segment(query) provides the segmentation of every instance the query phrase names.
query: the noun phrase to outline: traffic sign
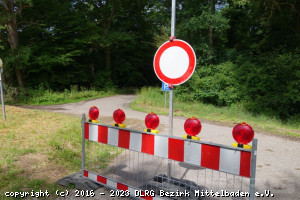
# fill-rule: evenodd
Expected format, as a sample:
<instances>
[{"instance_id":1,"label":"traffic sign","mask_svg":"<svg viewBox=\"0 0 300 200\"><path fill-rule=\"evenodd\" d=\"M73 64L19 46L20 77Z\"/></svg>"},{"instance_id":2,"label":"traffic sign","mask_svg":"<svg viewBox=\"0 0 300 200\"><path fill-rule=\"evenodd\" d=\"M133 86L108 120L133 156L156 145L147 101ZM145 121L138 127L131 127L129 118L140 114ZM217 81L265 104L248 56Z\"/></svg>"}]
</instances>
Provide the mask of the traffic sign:
<instances>
[{"instance_id":1,"label":"traffic sign","mask_svg":"<svg viewBox=\"0 0 300 200\"><path fill-rule=\"evenodd\" d=\"M170 91L171 89L167 86L169 85L163 82L162 83L162 91Z\"/></svg>"},{"instance_id":2,"label":"traffic sign","mask_svg":"<svg viewBox=\"0 0 300 200\"><path fill-rule=\"evenodd\" d=\"M196 58L195 53L192 47L186 42L182 40L176 39L175 40L166 42L160 46L156 53L154 57L153 66L154 64L154 70L157 76L161 81L171 85L179 85L183 83L189 79L192 75L195 69L196 62Z\"/></svg>"}]
</instances>

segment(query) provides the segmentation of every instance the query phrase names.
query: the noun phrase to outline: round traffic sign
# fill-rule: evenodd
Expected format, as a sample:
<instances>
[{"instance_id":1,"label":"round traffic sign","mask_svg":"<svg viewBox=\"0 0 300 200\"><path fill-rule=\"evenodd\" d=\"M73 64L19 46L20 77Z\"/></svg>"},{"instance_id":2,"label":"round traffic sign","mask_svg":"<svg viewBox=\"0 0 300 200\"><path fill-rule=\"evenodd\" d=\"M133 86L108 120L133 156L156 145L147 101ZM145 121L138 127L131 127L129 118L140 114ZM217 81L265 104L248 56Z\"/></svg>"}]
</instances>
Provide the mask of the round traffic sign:
<instances>
[{"instance_id":1,"label":"round traffic sign","mask_svg":"<svg viewBox=\"0 0 300 200\"><path fill-rule=\"evenodd\" d=\"M196 63L196 58L195 53L192 47L186 42L182 40L175 39L175 40L166 42L160 46L156 53L154 57L153 66L154 64L154 70L158 78L163 82L173 85L179 85L183 83L189 79L192 75L194 71Z\"/></svg>"}]
</instances>

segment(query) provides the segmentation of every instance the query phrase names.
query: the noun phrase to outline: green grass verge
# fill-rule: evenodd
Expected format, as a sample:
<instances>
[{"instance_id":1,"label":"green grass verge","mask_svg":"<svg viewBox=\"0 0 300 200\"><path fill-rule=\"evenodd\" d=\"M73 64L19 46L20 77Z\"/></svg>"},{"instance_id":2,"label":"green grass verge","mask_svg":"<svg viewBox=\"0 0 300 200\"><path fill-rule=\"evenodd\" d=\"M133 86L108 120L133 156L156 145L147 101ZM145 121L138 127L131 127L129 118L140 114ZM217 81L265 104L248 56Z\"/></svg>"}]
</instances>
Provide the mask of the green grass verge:
<instances>
[{"instance_id":1,"label":"green grass verge","mask_svg":"<svg viewBox=\"0 0 300 200\"><path fill-rule=\"evenodd\" d=\"M62 92L60 92L44 89L42 88L37 90L31 89L21 89L10 87L5 89L5 96L4 98L7 104L12 105L50 105L57 104L72 103L99 98L110 96L118 94L130 93L134 93L136 89L130 88L126 88L117 90L113 88L104 90L89 89L83 88L78 89L78 88L73 86L70 90L66 89Z\"/></svg>"},{"instance_id":2,"label":"green grass verge","mask_svg":"<svg viewBox=\"0 0 300 200\"><path fill-rule=\"evenodd\" d=\"M48 190L52 198L57 196L53 193L60 187L54 184L57 180L80 170L81 166L81 119L77 117L42 111L24 109L10 106L6 106L7 120L0 120L0 176L0 199L8 199L4 195L5 192L11 192ZM108 151L102 152L99 148L98 155L103 162L107 163L117 155L112 155L108 156ZM91 151L92 145L87 145L85 149Z\"/></svg>"},{"instance_id":3,"label":"green grass verge","mask_svg":"<svg viewBox=\"0 0 300 200\"><path fill-rule=\"evenodd\" d=\"M33 96L28 102L24 102L24 103L34 105L51 105L55 104L72 103L79 102L85 100L100 98L115 95L116 93L112 91L97 91L93 90L77 91L70 91L66 90L63 92L55 92L47 90L40 95L36 96Z\"/></svg>"},{"instance_id":4,"label":"green grass verge","mask_svg":"<svg viewBox=\"0 0 300 200\"><path fill-rule=\"evenodd\" d=\"M242 105L237 105L230 107L218 107L211 105L204 104L200 102L182 102L176 98L176 88L174 91L174 115L179 116L191 117L194 116L202 120L207 120L227 125L232 126L237 123L244 121L251 125L256 131L263 131L269 133L281 135L296 138L300 138L300 124L299 119L293 119L284 123L282 121L263 115L255 116L244 110ZM169 97L167 95L167 104L165 109L164 107L165 97L165 93L161 91L161 88L146 87L141 89L135 101L131 105L132 108L139 111L148 112L154 112L159 114L163 114L167 115L169 111L168 106Z\"/></svg>"}]
</instances>

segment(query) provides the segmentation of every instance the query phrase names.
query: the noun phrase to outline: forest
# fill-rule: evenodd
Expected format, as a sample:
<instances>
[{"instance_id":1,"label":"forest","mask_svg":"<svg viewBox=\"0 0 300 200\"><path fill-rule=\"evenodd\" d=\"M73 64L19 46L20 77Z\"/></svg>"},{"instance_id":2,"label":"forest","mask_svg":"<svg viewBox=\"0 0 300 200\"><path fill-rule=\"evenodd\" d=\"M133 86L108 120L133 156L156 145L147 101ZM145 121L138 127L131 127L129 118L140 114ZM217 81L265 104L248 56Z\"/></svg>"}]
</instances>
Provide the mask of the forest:
<instances>
[{"instance_id":1,"label":"forest","mask_svg":"<svg viewBox=\"0 0 300 200\"><path fill-rule=\"evenodd\" d=\"M171 0L10 0L0 0L0 56L4 64L3 82L6 94L12 87L18 90L43 88L55 91L63 91L73 86L100 90L112 88L140 88L146 86L160 86L160 82L153 71L153 58L158 46L169 40L171 25ZM194 48L197 58L196 70L190 80L175 88L175 95L182 100L188 102L201 102L218 106L228 106L241 105L253 114L266 114L285 121L293 118L300 119L300 13L300 1L296 0L209 0L205 1L195 0L176 0L176 38L187 41Z\"/></svg>"}]
</instances>

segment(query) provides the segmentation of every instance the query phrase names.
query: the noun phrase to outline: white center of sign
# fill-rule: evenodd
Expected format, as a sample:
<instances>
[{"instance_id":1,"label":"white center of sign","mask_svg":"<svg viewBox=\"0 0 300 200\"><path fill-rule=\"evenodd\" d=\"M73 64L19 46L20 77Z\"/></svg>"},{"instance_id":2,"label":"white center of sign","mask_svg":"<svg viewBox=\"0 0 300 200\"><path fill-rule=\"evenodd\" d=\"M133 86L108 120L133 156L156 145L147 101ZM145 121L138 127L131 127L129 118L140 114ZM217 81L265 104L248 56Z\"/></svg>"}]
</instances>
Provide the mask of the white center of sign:
<instances>
[{"instance_id":1,"label":"white center of sign","mask_svg":"<svg viewBox=\"0 0 300 200\"><path fill-rule=\"evenodd\" d=\"M171 47L165 50L162 54L159 62L160 68L162 72L166 77L171 78L173 79L178 78L185 74L188 68L189 64L189 57L185 50L183 48L174 46L176 47Z\"/></svg>"}]
</instances>

